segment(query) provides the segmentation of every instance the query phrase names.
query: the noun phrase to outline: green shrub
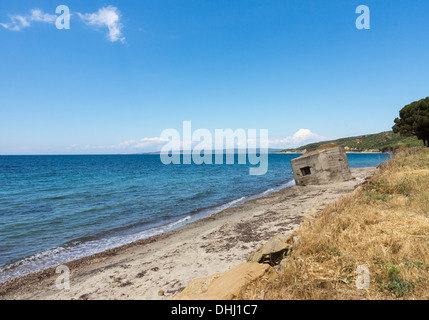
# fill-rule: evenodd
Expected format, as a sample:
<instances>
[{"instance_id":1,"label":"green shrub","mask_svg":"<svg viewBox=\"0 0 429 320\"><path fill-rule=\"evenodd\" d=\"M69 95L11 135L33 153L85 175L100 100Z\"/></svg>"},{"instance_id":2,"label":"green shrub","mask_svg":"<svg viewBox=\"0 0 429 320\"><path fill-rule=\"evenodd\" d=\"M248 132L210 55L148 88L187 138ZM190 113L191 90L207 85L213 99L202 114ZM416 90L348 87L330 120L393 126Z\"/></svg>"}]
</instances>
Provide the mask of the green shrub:
<instances>
[{"instance_id":1,"label":"green shrub","mask_svg":"<svg viewBox=\"0 0 429 320\"><path fill-rule=\"evenodd\" d=\"M400 269L396 266L392 264L388 264L384 266L388 271L388 283L383 283L379 286L381 290L387 290L392 293L395 298L402 297L406 294L412 290L413 286L410 282L404 281L400 276Z\"/></svg>"}]
</instances>

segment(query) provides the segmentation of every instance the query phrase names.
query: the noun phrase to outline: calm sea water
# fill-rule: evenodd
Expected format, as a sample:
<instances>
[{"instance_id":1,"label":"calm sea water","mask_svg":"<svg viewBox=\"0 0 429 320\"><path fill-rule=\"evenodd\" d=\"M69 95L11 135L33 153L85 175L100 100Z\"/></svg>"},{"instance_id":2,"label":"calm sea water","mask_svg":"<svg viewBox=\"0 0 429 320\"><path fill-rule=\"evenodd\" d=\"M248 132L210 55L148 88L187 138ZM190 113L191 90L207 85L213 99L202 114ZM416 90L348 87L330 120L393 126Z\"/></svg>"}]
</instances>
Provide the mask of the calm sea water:
<instances>
[{"instance_id":1,"label":"calm sea water","mask_svg":"<svg viewBox=\"0 0 429 320\"><path fill-rule=\"evenodd\" d=\"M269 154L269 171L263 176L249 176L249 165L163 165L158 155L44 156L0 156L0 282L40 270L154 235L165 232L230 207L294 184L289 160L299 156L290 154ZM348 154L350 167L377 166L390 156L385 154Z\"/></svg>"}]
</instances>

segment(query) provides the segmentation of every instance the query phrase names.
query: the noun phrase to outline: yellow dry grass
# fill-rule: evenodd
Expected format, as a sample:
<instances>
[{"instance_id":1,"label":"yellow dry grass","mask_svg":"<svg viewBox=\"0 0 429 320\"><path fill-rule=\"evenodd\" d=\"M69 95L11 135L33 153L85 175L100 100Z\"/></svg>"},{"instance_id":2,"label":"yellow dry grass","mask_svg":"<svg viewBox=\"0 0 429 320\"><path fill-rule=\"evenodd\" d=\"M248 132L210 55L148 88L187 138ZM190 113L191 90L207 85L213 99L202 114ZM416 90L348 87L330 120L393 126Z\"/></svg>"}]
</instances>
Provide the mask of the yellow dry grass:
<instances>
[{"instance_id":1,"label":"yellow dry grass","mask_svg":"<svg viewBox=\"0 0 429 320\"><path fill-rule=\"evenodd\" d=\"M429 149L421 148L400 149L389 162L379 168L376 175L369 179L351 195L343 198L328 206L315 217L307 219L295 234L299 241L295 244L291 254L282 261L279 277L275 281L254 283L243 290L237 299L406 299L429 299ZM367 266L369 270L370 289L358 289L355 282L361 276L355 272L359 266Z\"/></svg>"}]
</instances>

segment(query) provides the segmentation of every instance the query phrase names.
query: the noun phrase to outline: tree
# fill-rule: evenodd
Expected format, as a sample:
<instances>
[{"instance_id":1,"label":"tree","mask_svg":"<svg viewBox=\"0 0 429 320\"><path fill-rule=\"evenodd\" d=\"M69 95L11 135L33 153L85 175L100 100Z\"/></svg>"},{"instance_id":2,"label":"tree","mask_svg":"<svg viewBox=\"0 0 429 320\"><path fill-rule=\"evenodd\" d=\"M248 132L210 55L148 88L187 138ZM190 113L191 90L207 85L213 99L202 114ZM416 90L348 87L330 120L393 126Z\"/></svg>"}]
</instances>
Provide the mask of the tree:
<instances>
[{"instance_id":1,"label":"tree","mask_svg":"<svg viewBox=\"0 0 429 320\"><path fill-rule=\"evenodd\" d=\"M403 136L408 136L412 135L416 136L419 140L423 140L424 146L429 146L429 97L413 102L400 110L400 118L397 118L394 120L395 124L393 127L393 132L398 133Z\"/></svg>"}]
</instances>

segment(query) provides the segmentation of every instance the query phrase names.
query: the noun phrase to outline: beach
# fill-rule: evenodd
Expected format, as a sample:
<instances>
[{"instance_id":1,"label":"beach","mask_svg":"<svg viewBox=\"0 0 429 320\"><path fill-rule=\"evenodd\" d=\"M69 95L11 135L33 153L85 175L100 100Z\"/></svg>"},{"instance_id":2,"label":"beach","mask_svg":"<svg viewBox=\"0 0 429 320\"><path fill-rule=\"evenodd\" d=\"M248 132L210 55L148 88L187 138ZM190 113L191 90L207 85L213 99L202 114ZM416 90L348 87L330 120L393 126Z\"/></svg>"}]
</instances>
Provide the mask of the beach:
<instances>
[{"instance_id":1,"label":"beach","mask_svg":"<svg viewBox=\"0 0 429 320\"><path fill-rule=\"evenodd\" d=\"M247 260L250 254L267 240L280 233L287 235L294 231L305 217L310 217L330 203L345 195L352 193L367 177L373 175L376 168L352 168L353 180L321 186L289 187L261 198L250 200L236 207L230 208L167 233L109 250L65 264L70 270L70 290L59 290L56 286L56 281L59 276L53 268L0 284L0 299L33 299L64 300L129 299L133 300L148 299L170 299L182 290L194 279L223 272Z\"/></svg>"}]
</instances>

